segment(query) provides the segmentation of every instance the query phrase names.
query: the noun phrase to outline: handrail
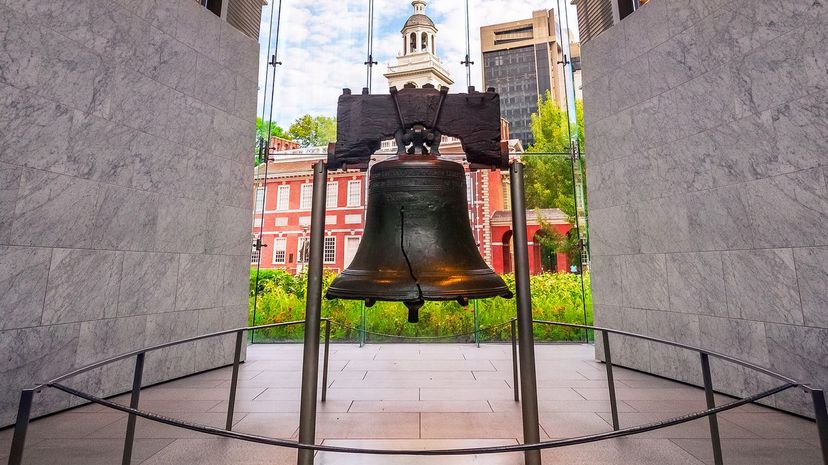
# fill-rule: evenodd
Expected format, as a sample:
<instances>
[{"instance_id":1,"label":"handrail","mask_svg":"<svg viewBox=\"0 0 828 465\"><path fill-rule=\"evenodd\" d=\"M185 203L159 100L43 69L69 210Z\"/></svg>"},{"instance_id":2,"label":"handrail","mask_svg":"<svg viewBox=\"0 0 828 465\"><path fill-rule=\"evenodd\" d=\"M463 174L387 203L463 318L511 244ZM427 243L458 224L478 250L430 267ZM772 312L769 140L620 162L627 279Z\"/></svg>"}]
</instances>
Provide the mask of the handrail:
<instances>
[{"instance_id":1,"label":"handrail","mask_svg":"<svg viewBox=\"0 0 828 465\"><path fill-rule=\"evenodd\" d=\"M86 365L82 367L61 375L44 383L37 385L32 389L39 391L42 387L57 383L67 379L103 366L135 356L140 354L159 350L165 348L219 336L237 333L240 331L244 332L275 327L289 326L300 324L304 324L305 320L296 320L294 321L277 323L248 327L239 328L221 331L160 344L135 350ZM322 318L323 322L328 318Z\"/></svg>"},{"instance_id":2,"label":"handrail","mask_svg":"<svg viewBox=\"0 0 828 465\"><path fill-rule=\"evenodd\" d=\"M156 414L124 406L59 384L50 386L65 392L116 410L168 425L180 427L188 430L257 443L299 449L340 453L383 455L466 455L504 453L546 449L582 444L647 432L688 422L745 405L797 386L797 384L785 384L752 396L747 397L710 409L680 416L657 422L617 430L571 438L550 440L529 444L515 444L469 448L441 449L388 449L356 448L315 444L305 444L290 440L273 438L246 433L241 433L204 425L184 422Z\"/></svg>"},{"instance_id":3,"label":"handrail","mask_svg":"<svg viewBox=\"0 0 828 465\"><path fill-rule=\"evenodd\" d=\"M798 381L760 366L737 358L720 353L685 344L630 332L601 327L569 323L555 322L543 320L533 320L534 323L579 328L592 330L621 335L663 344L684 349L711 356L748 368L778 379L782 381L800 386L810 392L812 389L809 385Z\"/></svg>"},{"instance_id":4,"label":"handrail","mask_svg":"<svg viewBox=\"0 0 828 465\"><path fill-rule=\"evenodd\" d=\"M425 450L366 449L304 443L232 431L233 403L243 338L246 332L261 329L307 324L301 320L225 330L143 348L102 360L71 371L38 386L22 390L17 421L9 459L9 464L20 464L34 393L46 388L53 388L97 404L129 414L123 463L129 463L134 435L135 418L140 417L164 424L204 433L251 442L303 450L376 455L463 455L534 451L588 443L642 433L672 426L707 417L710 423L715 463L722 463L716 414L756 401L795 387L801 387L812 394L824 462L828 465L828 419L823 391L758 365L716 352L689 345L630 332L595 326L533 319L532 324L543 324L585 329L602 332L613 419L613 431L556 440L485 447ZM144 357L146 353L186 343L231 334L236 334L236 345L226 429L186 422L138 409ZM618 423L608 334L631 337L697 352L701 355L702 372L708 409L652 423L621 429ZM130 357L136 357L135 379L129 407L63 385L60 381ZM744 397L720 406L715 406L709 363L710 356L727 361L781 380L784 384L751 396ZM327 359L331 319L322 318L326 325L325 344L325 373L322 380L327 378ZM513 363L515 367L515 318L485 329L496 328L509 323L512 327ZM323 381L322 400L326 398L327 383ZM517 376L515 382L516 401L517 399Z\"/></svg>"}]
</instances>

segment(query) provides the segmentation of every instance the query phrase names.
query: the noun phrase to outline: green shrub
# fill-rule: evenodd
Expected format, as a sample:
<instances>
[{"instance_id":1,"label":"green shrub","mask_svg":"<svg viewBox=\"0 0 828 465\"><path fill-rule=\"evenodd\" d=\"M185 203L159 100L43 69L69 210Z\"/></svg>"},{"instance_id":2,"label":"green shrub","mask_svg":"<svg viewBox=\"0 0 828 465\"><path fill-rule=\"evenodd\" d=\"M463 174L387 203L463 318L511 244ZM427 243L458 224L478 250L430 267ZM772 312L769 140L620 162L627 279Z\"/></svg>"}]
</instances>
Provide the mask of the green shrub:
<instances>
[{"instance_id":1,"label":"green shrub","mask_svg":"<svg viewBox=\"0 0 828 465\"><path fill-rule=\"evenodd\" d=\"M420 311L420 323L414 324L407 323L407 310L401 303L377 302L373 307L365 309L367 339L373 342L406 340L411 337L425 337L438 342L474 341L474 303L465 308L454 302L427 302ZM535 319L582 324L592 324L592 306L588 275L584 276L586 316L585 317L580 274L549 273L531 276L533 314ZM304 320L306 275L295 276L280 270L260 270L258 297L254 297L255 269L251 273L249 323L259 325L281 322ZM515 315L515 299L494 298L477 300L481 341L510 341L510 321ZM362 301L328 300L323 298L322 315L332 321L331 332L333 341L359 341L362 309ZM537 341L581 341L585 333L579 329L545 325L535 325L535 336ZM284 341L301 340L303 336L302 325L256 331L255 341ZM332 273L325 273L323 281L325 290L336 275ZM504 275L504 280L514 291L514 275ZM253 307L254 298L256 303L255 322ZM445 339L436 337L462 335Z\"/></svg>"}]
</instances>

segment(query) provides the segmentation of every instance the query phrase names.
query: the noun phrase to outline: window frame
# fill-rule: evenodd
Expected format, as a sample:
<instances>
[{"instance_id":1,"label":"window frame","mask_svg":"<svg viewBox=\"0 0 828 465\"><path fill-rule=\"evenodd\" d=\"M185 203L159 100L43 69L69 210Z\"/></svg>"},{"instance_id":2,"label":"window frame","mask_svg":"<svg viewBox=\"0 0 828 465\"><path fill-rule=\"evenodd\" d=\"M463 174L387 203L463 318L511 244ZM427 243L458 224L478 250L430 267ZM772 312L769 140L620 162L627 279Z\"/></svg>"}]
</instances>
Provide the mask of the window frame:
<instances>
[{"instance_id":1,"label":"window frame","mask_svg":"<svg viewBox=\"0 0 828 465\"><path fill-rule=\"evenodd\" d=\"M286 211L290 209L290 184L283 184L278 186L277 191L277 200L276 211Z\"/></svg>"},{"instance_id":2,"label":"window frame","mask_svg":"<svg viewBox=\"0 0 828 465\"><path fill-rule=\"evenodd\" d=\"M273 244L273 249L272 264L279 265L286 264L287 254L287 237L275 237ZM280 262L277 258L277 255L280 251L282 255ZM280 249L277 245L281 243L285 246Z\"/></svg>"},{"instance_id":3,"label":"window frame","mask_svg":"<svg viewBox=\"0 0 828 465\"><path fill-rule=\"evenodd\" d=\"M323 240L323 264L332 264L336 263L337 236L325 236ZM330 252L331 259L328 258L329 253L328 244L332 244Z\"/></svg>"},{"instance_id":4,"label":"window frame","mask_svg":"<svg viewBox=\"0 0 828 465\"><path fill-rule=\"evenodd\" d=\"M266 187L257 187L256 189L254 201L254 211L260 213L265 210L266 197L267 189ZM261 190L261 206L259 203L259 193Z\"/></svg>"},{"instance_id":5,"label":"window frame","mask_svg":"<svg viewBox=\"0 0 828 465\"><path fill-rule=\"evenodd\" d=\"M303 183L300 188L300 201L299 206L300 210L311 210L313 201L313 185L310 183Z\"/></svg>"},{"instance_id":6,"label":"window frame","mask_svg":"<svg viewBox=\"0 0 828 465\"><path fill-rule=\"evenodd\" d=\"M338 188L339 184L338 181L331 181L326 184L326 209L338 208ZM333 195L331 195L331 191L333 191Z\"/></svg>"},{"instance_id":7,"label":"window frame","mask_svg":"<svg viewBox=\"0 0 828 465\"><path fill-rule=\"evenodd\" d=\"M348 207L358 207L362 206L362 180L349 180L347 190L347 197L346 201ZM357 198L356 203L352 203L352 197L354 193L352 193L352 186L356 186L355 193Z\"/></svg>"}]
</instances>

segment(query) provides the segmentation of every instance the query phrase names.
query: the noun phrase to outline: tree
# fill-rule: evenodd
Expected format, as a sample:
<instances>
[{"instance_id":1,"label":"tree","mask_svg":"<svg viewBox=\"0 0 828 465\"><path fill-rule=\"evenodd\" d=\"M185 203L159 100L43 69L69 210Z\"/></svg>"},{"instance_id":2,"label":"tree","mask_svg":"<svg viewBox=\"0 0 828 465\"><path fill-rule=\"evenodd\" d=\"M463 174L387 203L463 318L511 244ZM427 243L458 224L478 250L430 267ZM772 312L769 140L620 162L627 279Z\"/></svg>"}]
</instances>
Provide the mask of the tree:
<instances>
[{"instance_id":1,"label":"tree","mask_svg":"<svg viewBox=\"0 0 828 465\"><path fill-rule=\"evenodd\" d=\"M527 150L528 154L535 153L539 155L528 155L523 158L526 168L526 203L528 208L559 208L567 215L570 225L575 223L576 206L574 197L573 166L568 154L570 150L570 130L566 111L562 110L547 91L546 97L539 100L538 113L531 115L531 128L535 142ZM538 239L543 247L566 254L573 264L578 251L578 237L574 234L559 234L551 225L544 223L539 212L538 216L543 233ZM578 142L583 147L583 109L581 101L576 101L576 114ZM582 183L586 175L582 172Z\"/></svg>"},{"instance_id":2,"label":"tree","mask_svg":"<svg viewBox=\"0 0 828 465\"><path fill-rule=\"evenodd\" d=\"M261 117L257 117L256 125L257 129L257 147L258 145L258 140L262 138L269 140L267 136L268 127L270 123L269 121L263 121ZM272 122L272 125L270 125L270 133L272 137L285 137L285 132L283 128L279 126L276 122Z\"/></svg>"},{"instance_id":3,"label":"tree","mask_svg":"<svg viewBox=\"0 0 828 465\"><path fill-rule=\"evenodd\" d=\"M259 147L259 141L263 139L267 142L271 138L267 137L269 128L271 137L285 137L286 135L283 129L275 122L263 121L261 117L257 117L256 124L256 140L254 146L254 162L257 166L259 164L264 160L260 160Z\"/></svg>"},{"instance_id":4,"label":"tree","mask_svg":"<svg viewBox=\"0 0 828 465\"><path fill-rule=\"evenodd\" d=\"M298 118L290 127L288 131L288 136L297 141L304 147L325 145L336 140L336 128L337 122L335 117L318 116L312 117L309 113Z\"/></svg>"},{"instance_id":5,"label":"tree","mask_svg":"<svg viewBox=\"0 0 828 465\"><path fill-rule=\"evenodd\" d=\"M551 93L547 92L546 97L539 100L538 113L531 115L531 128L535 142L527 150L528 154L537 153L538 155L528 155L523 158L526 168L526 202L528 208L559 208L571 217L575 216L574 188L572 176L572 165L568 155L570 146L567 114L557 104L551 97ZM579 144L583 145L583 117L582 102L578 101L576 105L576 118L578 125L578 136Z\"/></svg>"}]
</instances>

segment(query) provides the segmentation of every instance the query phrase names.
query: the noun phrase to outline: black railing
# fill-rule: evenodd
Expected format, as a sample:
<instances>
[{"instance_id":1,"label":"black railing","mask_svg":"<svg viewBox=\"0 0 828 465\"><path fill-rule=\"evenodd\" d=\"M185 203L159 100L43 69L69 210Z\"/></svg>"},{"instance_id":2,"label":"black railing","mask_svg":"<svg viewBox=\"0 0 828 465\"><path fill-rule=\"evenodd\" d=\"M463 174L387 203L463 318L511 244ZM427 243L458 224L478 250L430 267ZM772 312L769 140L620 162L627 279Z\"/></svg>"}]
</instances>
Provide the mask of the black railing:
<instances>
[{"instance_id":1,"label":"black railing","mask_svg":"<svg viewBox=\"0 0 828 465\"><path fill-rule=\"evenodd\" d=\"M138 417L164 424L202 433L250 442L302 450L341 453L385 455L420 455L424 456L489 454L534 451L589 443L637 434L673 426L706 417L708 417L715 465L723 465L717 414L760 400L798 386L811 394L824 464L828 465L828 412L823 391L758 365L723 354L684 344L629 332L594 326L538 320L533 320L533 324L554 325L600 332L606 368L613 430L601 433L534 443L483 447L428 450L412 449L369 449L311 444L232 431L236 391L245 332L259 329L304 324L303 320L227 330L157 345L115 356L74 370L31 388L22 390L8 465L21 465L34 394L48 388L56 389L74 396L129 415L123 454L123 463L130 464L135 431L135 422ZM139 405L144 361L146 353L173 346L236 333L235 348L226 425L224 429L179 420L139 409ZM624 336L685 349L699 354L707 409L656 422L624 428L620 427L614 380L610 335ZM136 359L129 407L65 386L62 382L77 375L132 357ZM710 368L710 357L736 364L779 380L782 384L774 388L721 405L715 405L713 384ZM325 325L323 374L321 400L326 401L330 332L331 320L323 319ZM519 384L516 336L516 319L502 323L511 325L515 401L519 400Z\"/></svg>"}]
</instances>

